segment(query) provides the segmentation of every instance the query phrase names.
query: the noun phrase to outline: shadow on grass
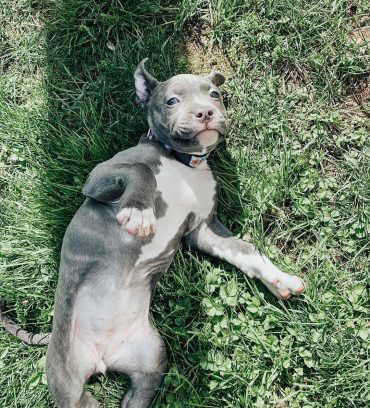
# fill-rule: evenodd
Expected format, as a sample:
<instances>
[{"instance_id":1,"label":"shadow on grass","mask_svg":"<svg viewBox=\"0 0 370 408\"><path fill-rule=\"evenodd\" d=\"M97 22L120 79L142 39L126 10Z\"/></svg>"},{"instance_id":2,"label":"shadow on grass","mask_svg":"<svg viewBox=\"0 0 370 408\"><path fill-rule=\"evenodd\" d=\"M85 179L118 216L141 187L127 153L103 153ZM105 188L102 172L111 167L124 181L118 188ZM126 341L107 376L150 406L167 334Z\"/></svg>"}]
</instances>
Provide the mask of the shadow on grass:
<instances>
[{"instance_id":1,"label":"shadow on grass","mask_svg":"<svg viewBox=\"0 0 370 408\"><path fill-rule=\"evenodd\" d=\"M162 80L176 72L186 69L186 64L179 51L180 35L173 33L166 23L173 18L173 10L159 5L157 1L139 2L128 2L122 7L120 2L93 2L66 0L55 4L51 19L47 26L47 60L48 118L49 130L44 139L45 159L43 163L42 204L42 209L50 226L50 234L53 238L56 263L59 263L59 254L64 232L73 215L84 200L81 190L89 172L99 163L110 158L119 151L136 144L141 133L145 132L147 127L144 113L135 104L133 73L139 61L149 56L149 69ZM118 404L127 385L122 376L112 373L106 378L92 378L88 386L104 406ZM54 282L56 287L57 274L55 270ZM104 391L105 387L110 387L109 394Z\"/></svg>"},{"instance_id":2,"label":"shadow on grass","mask_svg":"<svg viewBox=\"0 0 370 408\"><path fill-rule=\"evenodd\" d=\"M44 209L55 223L53 235L58 237L59 245L66 224L84 199L80 192L88 174L96 164L113 156L116 152L136 144L140 134L147 129L144 113L135 105L133 74L138 62L149 55L151 71L159 73L162 79L184 68L185 64L178 51L179 36L170 32L165 23L171 16L166 8L158 6L156 1L135 4L131 2L123 8L118 1L108 5L84 1L66 0L55 5L51 20L47 26L47 59L48 115L49 131L45 136L43 142L46 153L44 193L46 197Z\"/></svg>"},{"instance_id":3,"label":"shadow on grass","mask_svg":"<svg viewBox=\"0 0 370 408\"><path fill-rule=\"evenodd\" d=\"M173 30L175 17L173 8L159 5L157 1L127 3L122 7L121 2L103 3L74 0L66 0L55 4L47 27L47 41L46 48L47 70L46 84L48 92L48 131L42 139L44 155L40 161L40 172L42 176L39 193L41 210L48 225L54 253L55 265L59 264L59 254L64 232L73 215L84 200L81 190L89 172L99 163L110 158L119 151L136 144L141 133L146 132L147 126L144 113L135 103L133 72L141 58L149 57L148 69L161 81L179 72L188 72L188 65L183 53L181 33ZM118 374L110 374L105 378L93 378L89 384L90 389L103 404L117 404L122 397L126 382ZM172 313L167 306L171 299L166 298L162 309L163 313ZM194 277L188 276L189 293L193 291ZM171 343L171 327L167 327L165 338ZM165 284L176 287L174 279L170 277ZM55 288L57 280L57 270L55 269L52 282ZM195 313L200 310L200 304L195 301L193 307ZM171 300L177 300L178 294L174 293ZM169 350L174 349L174 344L169 344ZM171 383L167 383L166 387L172 389ZM159 398L166 398L163 392ZM160 293L155 300L160 301ZM187 375L192 370L188 366ZM116 386L108 385L108 380Z\"/></svg>"}]
</instances>

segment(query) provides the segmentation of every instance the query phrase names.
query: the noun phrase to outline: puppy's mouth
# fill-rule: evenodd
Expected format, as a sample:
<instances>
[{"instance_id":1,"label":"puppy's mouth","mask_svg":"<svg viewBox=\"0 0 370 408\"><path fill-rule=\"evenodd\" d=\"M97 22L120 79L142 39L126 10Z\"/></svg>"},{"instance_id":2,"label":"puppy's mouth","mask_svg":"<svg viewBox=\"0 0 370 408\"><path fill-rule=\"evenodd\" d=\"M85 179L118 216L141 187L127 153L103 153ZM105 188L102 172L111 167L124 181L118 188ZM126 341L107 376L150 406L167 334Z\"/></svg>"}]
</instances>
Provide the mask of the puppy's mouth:
<instances>
[{"instance_id":1,"label":"puppy's mouth","mask_svg":"<svg viewBox=\"0 0 370 408\"><path fill-rule=\"evenodd\" d=\"M217 144L222 141L224 137L218 130L214 129L205 129L188 138L173 138L170 143L173 148L178 151L186 153L197 154L202 154L210 151L214 149Z\"/></svg>"},{"instance_id":2,"label":"puppy's mouth","mask_svg":"<svg viewBox=\"0 0 370 408\"><path fill-rule=\"evenodd\" d=\"M205 129L197 134L196 137L200 145L205 148L215 145L218 142L220 135L218 131L214 129Z\"/></svg>"},{"instance_id":3,"label":"puppy's mouth","mask_svg":"<svg viewBox=\"0 0 370 408\"><path fill-rule=\"evenodd\" d=\"M192 144L196 144L197 142L202 140L204 141L208 141L213 138L217 138L215 137L218 136L222 135L222 131L221 130L217 128L213 128L206 126L205 125L202 129L198 129L186 132L186 131L181 132L173 134L172 138L178 140L176 141L188 142Z\"/></svg>"},{"instance_id":4,"label":"puppy's mouth","mask_svg":"<svg viewBox=\"0 0 370 408\"><path fill-rule=\"evenodd\" d=\"M225 134L227 130L227 121L225 117L216 121L211 121L207 123L199 124L192 128L187 126L189 123L181 124L172 127L166 142L169 145L174 149L180 152L186 153L201 154L212 151L225 137Z\"/></svg>"}]
</instances>

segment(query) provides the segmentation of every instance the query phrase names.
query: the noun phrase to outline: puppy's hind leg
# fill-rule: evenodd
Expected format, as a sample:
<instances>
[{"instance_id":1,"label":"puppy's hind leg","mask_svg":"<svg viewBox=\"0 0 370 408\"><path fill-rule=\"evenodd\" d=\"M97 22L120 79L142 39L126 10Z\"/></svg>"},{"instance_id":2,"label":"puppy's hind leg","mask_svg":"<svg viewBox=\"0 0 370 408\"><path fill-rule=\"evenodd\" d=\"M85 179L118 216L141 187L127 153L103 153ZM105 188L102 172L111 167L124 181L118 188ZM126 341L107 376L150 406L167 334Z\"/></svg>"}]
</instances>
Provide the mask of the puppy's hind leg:
<instances>
[{"instance_id":1,"label":"puppy's hind leg","mask_svg":"<svg viewBox=\"0 0 370 408\"><path fill-rule=\"evenodd\" d=\"M124 343L109 365L109 369L120 372L129 376L131 385L122 402L121 408L149 408L156 393L161 384L164 373L167 367L167 357L164 342L156 331L149 324L140 329L126 341Z\"/></svg>"},{"instance_id":2,"label":"puppy's hind leg","mask_svg":"<svg viewBox=\"0 0 370 408\"><path fill-rule=\"evenodd\" d=\"M130 373L131 386L125 397L122 402L121 408L149 408L154 397L157 391L161 384L163 377L163 372L153 372L149 373L141 371L135 371Z\"/></svg>"},{"instance_id":3,"label":"puppy's hind leg","mask_svg":"<svg viewBox=\"0 0 370 408\"><path fill-rule=\"evenodd\" d=\"M60 343L57 347L52 340L48 350L46 362L46 371L48 386L53 399L58 408L99 408L100 404L93 397L89 392L84 389L84 385L87 380L94 371L94 367L92 364L86 365L84 361L77 358L73 358L67 353L61 352Z\"/></svg>"}]
</instances>

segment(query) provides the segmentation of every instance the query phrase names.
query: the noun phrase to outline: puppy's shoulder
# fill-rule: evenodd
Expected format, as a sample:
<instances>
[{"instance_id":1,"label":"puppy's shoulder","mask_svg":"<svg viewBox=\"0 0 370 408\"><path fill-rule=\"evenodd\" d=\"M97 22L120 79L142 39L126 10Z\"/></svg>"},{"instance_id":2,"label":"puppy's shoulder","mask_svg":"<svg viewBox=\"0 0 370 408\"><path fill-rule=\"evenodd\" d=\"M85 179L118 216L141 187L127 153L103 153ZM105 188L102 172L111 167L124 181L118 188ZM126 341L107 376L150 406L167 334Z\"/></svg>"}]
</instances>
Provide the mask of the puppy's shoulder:
<instances>
[{"instance_id":1,"label":"puppy's shoulder","mask_svg":"<svg viewBox=\"0 0 370 408\"><path fill-rule=\"evenodd\" d=\"M140 143L133 147L120 152L116 154L113 158L109 160L109 164L135 164L140 163L146 165L154 171L157 172L159 167L161 163L161 158L163 155L163 151L154 144L150 143Z\"/></svg>"}]
</instances>

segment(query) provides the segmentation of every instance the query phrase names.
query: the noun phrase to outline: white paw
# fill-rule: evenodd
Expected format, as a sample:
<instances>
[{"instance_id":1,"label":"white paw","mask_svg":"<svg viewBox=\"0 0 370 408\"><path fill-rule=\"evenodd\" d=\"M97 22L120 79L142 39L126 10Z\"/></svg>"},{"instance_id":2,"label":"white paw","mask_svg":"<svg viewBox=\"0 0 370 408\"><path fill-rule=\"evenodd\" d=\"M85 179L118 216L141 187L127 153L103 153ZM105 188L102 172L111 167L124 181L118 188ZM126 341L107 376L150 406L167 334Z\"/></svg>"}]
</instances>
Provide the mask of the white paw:
<instances>
[{"instance_id":1,"label":"white paw","mask_svg":"<svg viewBox=\"0 0 370 408\"><path fill-rule=\"evenodd\" d=\"M254 253L256 254L248 255L238 254L232 257L232 262L242 270L248 277L260 279L271 292L277 297L281 299L287 299L294 295L299 295L303 293L305 289L305 286L303 282L299 277L287 274L281 271L265 256L259 253Z\"/></svg>"},{"instance_id":2,"label":"white paw","mask_svg":"<svg viewBox=\"0 0 370 408\"><path fill-rule=\"evenodd\" d=\"M299 277L292 275L287 274L282 272L277 269L277 270L270 274L264 273L261 280L273 294L277 297L281 299L289 299L293 295L299 295L303 293L305 289L304 283Z\"/></svg>"},{"instance_id":3,"label":"white paw","mask_svg":"<svg viewBox=\"0 0 370 408\"><path fill-rule=\"evenodd\" d=\"M123 208L116 216L116 221L120 224L132 235L140 237L146 237L150 235L154 235L155 231L155 221L156 221L152 207L141 211L135 208Z\"/></svg>"}]
</instances>

